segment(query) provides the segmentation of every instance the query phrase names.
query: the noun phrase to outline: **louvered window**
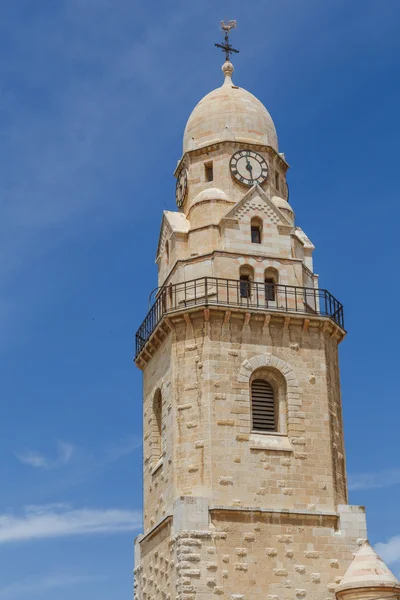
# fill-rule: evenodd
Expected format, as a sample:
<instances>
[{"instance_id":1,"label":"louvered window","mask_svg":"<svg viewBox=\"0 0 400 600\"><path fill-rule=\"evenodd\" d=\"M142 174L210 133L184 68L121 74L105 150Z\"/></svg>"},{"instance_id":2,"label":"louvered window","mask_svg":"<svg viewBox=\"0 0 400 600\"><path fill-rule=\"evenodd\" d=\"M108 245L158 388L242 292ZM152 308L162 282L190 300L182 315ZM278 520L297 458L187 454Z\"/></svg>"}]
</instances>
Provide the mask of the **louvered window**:
<instances>
[{"instance_id":1,"label":"louvered window","mask_svg":"<svg viewBox=\"0 0 400 600\"><path fill-rule=\"evenodd\" d=\"M258 431L276 431L276 413L273 387L266 381L262 379L255 379L251 385L252 420L252 429Z\"/></svg>"}]
</instances>

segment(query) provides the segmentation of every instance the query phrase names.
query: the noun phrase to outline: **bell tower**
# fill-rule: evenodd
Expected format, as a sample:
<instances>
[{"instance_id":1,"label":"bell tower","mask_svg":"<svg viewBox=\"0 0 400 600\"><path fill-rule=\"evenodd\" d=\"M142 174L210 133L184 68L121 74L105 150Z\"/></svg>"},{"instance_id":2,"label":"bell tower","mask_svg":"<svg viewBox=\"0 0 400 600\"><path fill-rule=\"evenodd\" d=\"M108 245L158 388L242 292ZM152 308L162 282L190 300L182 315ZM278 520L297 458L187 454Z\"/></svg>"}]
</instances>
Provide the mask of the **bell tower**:
<instances>
[{"instance_id":1,"label":"bell tower","mask_svg":"<svg viewBox=\"0 0 400 600\"><path fill-rule=\"evenodd\" d=\"M277 135L271 116L260 101L232 81L234 69L228 54L223 67L224 83L201 100L191 113L184 132L183 155L175 169L177 212L164 211L156 259L158 266L158 286L153 305L136 335L136 365L143 371L144 461L144 532L135 541L135 600L208 600L217 596L232 600L333 599L354 555L367 540L364 507L348 506L338 356L338 346L345 335L342 305L325 289L320 289L312 262L313 244L297 223L289 201L286 177L288 166L284 154L279 152ZM346 597L346 585L342 585L340 598Z\"/></svg>"}]
</instances>

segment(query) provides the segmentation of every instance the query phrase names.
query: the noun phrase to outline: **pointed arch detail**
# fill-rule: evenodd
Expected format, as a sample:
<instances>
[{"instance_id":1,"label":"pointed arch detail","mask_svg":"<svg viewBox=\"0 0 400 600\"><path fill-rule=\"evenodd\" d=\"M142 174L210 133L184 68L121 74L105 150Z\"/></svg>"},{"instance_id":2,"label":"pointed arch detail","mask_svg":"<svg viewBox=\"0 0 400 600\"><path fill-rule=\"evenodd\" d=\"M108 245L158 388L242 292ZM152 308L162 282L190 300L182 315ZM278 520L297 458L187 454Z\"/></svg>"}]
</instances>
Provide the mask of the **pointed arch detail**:
<instances>
[{"instance_id":1,"label":"pointed arch detail","mask_svg":"<svg viewBox=\"0 0 400 600\"><path fill-rule=\"evenodd\" d=\"M302 404L298 381L294 371L290 364L270 353L257 355L244 361L241 365L239 372L238 381L242 383L249 383L253 372L262 367L272 368L278 370L282 375L286 382L286 396L288 411L288 417L290 423L290 417L300 410Z\"/></svg>"}]
</instances>

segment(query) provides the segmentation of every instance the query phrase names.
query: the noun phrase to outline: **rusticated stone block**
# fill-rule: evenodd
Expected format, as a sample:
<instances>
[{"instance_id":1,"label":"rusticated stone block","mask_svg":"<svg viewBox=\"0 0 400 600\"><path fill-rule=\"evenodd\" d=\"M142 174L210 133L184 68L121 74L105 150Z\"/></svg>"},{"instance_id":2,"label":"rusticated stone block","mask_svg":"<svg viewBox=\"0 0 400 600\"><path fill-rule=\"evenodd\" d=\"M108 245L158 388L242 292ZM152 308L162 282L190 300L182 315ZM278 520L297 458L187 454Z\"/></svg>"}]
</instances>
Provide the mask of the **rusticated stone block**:
<instances>
[{"instance_id":1,"label":"rusticated stone block","mask_svg":"<svg viewBox=\"0 0 400 600\"><path fill-rule=\"evenodd\" d=\"M201 558L200 554L188 554L185 556L185 560L189 562L198 562L202 559Z\"/></svg>"},{"instance_id":2,"label":"rusticated stone block","mask_svg":"<svg viewBox=\"0 0 400 600\"><path fill-rule=\"evenodd\" d=\"M288 574L287 570L285 569L274 569L274 575L277 576L285 576L285 578Z\"/></svg>"},{"instance_id":3,"label":"rusticated stone block","mask_svg":"<svg viewBox=\"0 0 400 600\"><path fill-rule=\"evenodd\" d=\"M231 477L225 476L227 477L219 477L218 480L220 485L225 486L232 486L233 484L233 478Z\"/></svg>"},{"instance_id":4,"label":"rusticated stone block","mask_svg":"<svg viewBox=\"0 0 400 600\"><path fill-rule=\"evenodd\" d=\"M201 541L196 539L192 539L188 537L186 537L178 540L178 547L186 546L187 547L201 547ZM169 559L165 559L166 561Z\"/></svg>"},{"instance_id":5,"label":"rusticated stone block","mask_svg":"<svg viewBox=\"0 0 400 600\"><path fill-rule=\"evenodd\" d=\"M295 571L300 574L304 574L306 571L306 567L303 565L295 565Z\"/></svg>"},{"instance_id":6,"label":"rusticated stone block","mask_svg":"<svg viewBox=\"0 0 400 600\"><path fill-rule=\"evenodd\" d=\"M236 441L241 442L248 442L250 438L250 435L248 434L237 434L236 437Z\"/></svg>"},{"instance_id":7,"label":"rusticated stone block","mask_svg":"<svg viewBox=\"0 0 400 600\"><path fill-rule=\"evenodd\" d=\"M213 540L226 540L227 538L227 533L223 531L219 531L217 532L213 532L212 535Z\"/></svg>"},{"instance_id":8,"label":"rusticated stone block","mask_svg":"<svg viewBox=\"0 0 400 600\"><path fill-rule=\"evenodd\" d=\"M281 543L288 544L293 542L293 536L291 535L278 535L277 540Z\"/></svg>"},{"instance_id":9,"label":"rusticated stone block","mask_svg":"<svg viewBox=\"0 0 400 600\"><path fill-rule=\"evenodd\" d=\"M305 551L304 555L305 555L306 558L314 559L318 559L320 557L320 553L317 551Z\"/></svg>"},{"instance_id":10,"label":"rusticated stone block","mask_svg":"<svg viewBox=\"0 0 400 600\"><path fill-rule=\"evenodd\" d=\"M293 445L298 445L302 446L306 445L306 438L302 437L291 437L291 439L290 440Z\"/></svg>"},{"instance_id":11,"label":"rusticated stone block","mask_svg":"<svg viewBox=\"0 0 400 600\"><path fill-rule=\"evenodd\" d=\"M329 563L332 568L338 569L339 567L339 560L337 559L330 559Z\"/></svg>"},{"instance_id":12,"label":"rusticated stone block","mask_svg":"<svg viewBox=\"0 0 400 600\"><path fill-rule=\"evenodd\" d=\"M199 569L188 569L190 570L185 570L185 576L190 577L200 577L201 573L201 570Z\"/></svg>"}]
</instances>

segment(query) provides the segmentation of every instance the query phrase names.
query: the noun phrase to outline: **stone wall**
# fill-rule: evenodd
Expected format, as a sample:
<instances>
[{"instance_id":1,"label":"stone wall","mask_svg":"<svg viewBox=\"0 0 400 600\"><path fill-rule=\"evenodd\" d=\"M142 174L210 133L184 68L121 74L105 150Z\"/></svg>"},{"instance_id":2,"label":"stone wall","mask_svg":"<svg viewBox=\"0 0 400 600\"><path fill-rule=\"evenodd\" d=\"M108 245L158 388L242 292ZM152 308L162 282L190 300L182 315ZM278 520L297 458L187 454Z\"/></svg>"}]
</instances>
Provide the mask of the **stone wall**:
<instances>
[{"instance_id":1,"label":"stone wall","mask_svg":"<svg viewBox=\"0 0 400 600\"><path fill-rule=\"evenodd\" d=\"M342 429L339 425L340 389L331 382L337 369L337 342L318 320L304 332L301 320L293 320L286 328L284 319L277 317L266 324L264 316L252 315L248 321L245 312L231 314L227 323L226 311L211 310L208 322L200 310L184 318L172 319L174 342L174 359L178 365L173 382L173 402L175 413L174 461L178 495L212 495L215 502L228 506L250 506L313 509L332 509L346 500L342 461L338 461L338 451L343 449ZM252 372L261 367L282 377L281 430L274 434L251 432L249 381Z\"/></svg>"},{"instance_id":2,"label":"stone wall","mask_svg":"<svg viewBox=\"0 0 400 600\"><path fill-rule=\"evenodd\" d=\"M220 596L230 600L253 600L257 598L271 600L309 600L334 599L334 593L355 553L365 540L365 514L361 507L339 506L339 513L320 514L273 511L210 509L210 527L204 528L175 530L173 519L161 527L157 533L141 541L141 566L136 571L135 600L207 600Z\"/></svg>"},{"instance_id":3,"label":"stone wall","mask_svg":"<svg viewBox=\"0 0 400 600\"><path fill-rule=\"evenodd\" d=\"M143 395L144 440L143 444L144 502L144 527L145 533L167 515L171 513L175 489L173 485L173 432L174 426L171 411L174 402L172 380L173 375L172 371L173 363L171 359L172 347L172 336L166 336L164 342L156 352L154 359L147 367L144 374ZM154 450L156 431L153 404L154 398L158 389L161 393L162 401L162 426L161 453L156 454Z\"/></svg>"}]
</instances>

